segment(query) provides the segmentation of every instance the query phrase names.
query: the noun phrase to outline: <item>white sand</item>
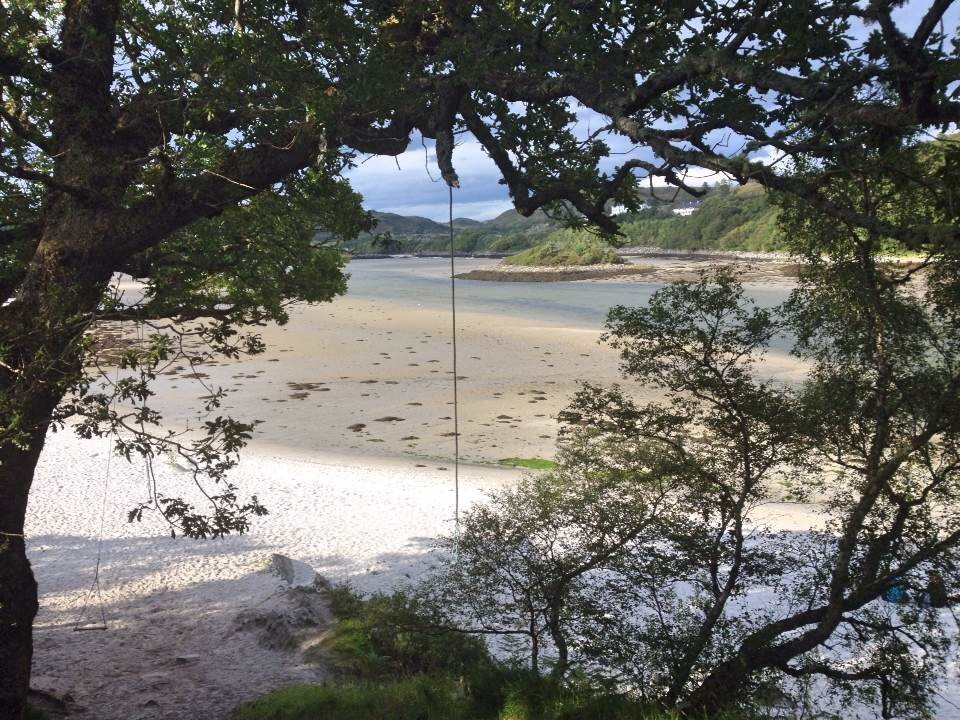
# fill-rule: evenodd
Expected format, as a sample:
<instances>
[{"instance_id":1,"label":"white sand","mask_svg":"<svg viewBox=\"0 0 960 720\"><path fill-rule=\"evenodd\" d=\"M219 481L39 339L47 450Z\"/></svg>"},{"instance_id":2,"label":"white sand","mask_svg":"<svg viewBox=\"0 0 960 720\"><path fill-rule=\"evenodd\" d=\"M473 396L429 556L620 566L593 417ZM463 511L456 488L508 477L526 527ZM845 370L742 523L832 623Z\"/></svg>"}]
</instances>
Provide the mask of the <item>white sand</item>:
<instances>
[{"instance_id":1,"label":"white sand","mask_svg":"<svg viewBox=\"0 0 960 720\"><path fill-rule=\"evenodd\" d=\"M52 436L43 456L32 495L27 530L30 554L41 589L41 610L35 632L34 687L70 695L97 720L126 720L187 717L222 718L238 703L285 684L323 680L323 668L302 663L300 654L259 647L254 634L233 629L235 615L270 600L282 586L279 579L263 570L273 552L307 563L332 581L347 581L362 591L393 590L430 568L433 537L450 530L453 510L453 474L450 470L416 467L414 459L313 458L280 453L264 446L249 448L233 476L244 494L255 492L272 511L245 536L209 541L173 540L159 517L149 516L142 523L126 524L124 516L147 492L141 464L114 460L109 479L102 550L101 576L108 631L72 631L94 574L101 503L104 496L105 442L79 440L67 432ZM482 499L484 492L517 479L518 471L468 465L461 469L461 508ZM771 502L758 510L756 519L772 527L799 531L820 524L815 507ZM954 661L939 695L937 718L960 718L960 688ZM189 478L167 463L156 466L161 489L171 494L189 493ZM97 621L95 603L84 619Z\"/></svg>"},{"instance_id":2,"label":"white sand","mask_svg":"<svg viewBox=\"0 0 960 720\"><path fill-rule=\"evenodd\" d=\"M303 665L296 654L259 648L253 635L232 630L233 619L241 609L258 606L280 587L279 579L262 571L272 553L281 553L307 563L333 581L349 581L362 590L390 589L428 567L432 538L449 529L453 510L453 472L414 467L414 461L312 461L304 457L280 457L264 448L248 451L233 477L245 493L255 493L271 511L248 535L215 541L173 540L158 516L133 524L125 523L125 512L147 496L142 464L113 460L106 508L101 575L109 631L73 632L73 626L94 574L105 465L105 440L83 441L66 432L49 437L31 497L27 529L30 556L41 588L41 611L36 624L35 687L70 694L98 720L146 718L221 717L237 703L284 684L322 678L321 668ZM476 500L483 490L515 478L511 470L462 467L461 497L464 505ZM189 478L165 463L157 465L161 488L170 494L189 493ZM177 656L200 655L178 663ZM86 618L96 619L95 606Z\"/></svg>"}]
</instances>

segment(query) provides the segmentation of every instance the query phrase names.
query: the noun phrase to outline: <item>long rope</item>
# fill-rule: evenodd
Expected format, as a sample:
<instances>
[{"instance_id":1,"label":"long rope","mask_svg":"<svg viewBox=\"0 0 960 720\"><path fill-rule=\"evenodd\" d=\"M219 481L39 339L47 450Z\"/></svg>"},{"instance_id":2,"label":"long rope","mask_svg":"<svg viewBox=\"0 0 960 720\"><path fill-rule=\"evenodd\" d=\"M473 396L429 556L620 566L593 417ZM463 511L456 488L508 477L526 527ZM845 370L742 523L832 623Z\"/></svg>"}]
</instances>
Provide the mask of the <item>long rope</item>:
<instances>
[{"instance_id":1,"label":"long rope","mask_svg":"<svg viewBox=\"0 0 960 720\"><path fill-rule=\"evenodd\" d=\"M73 628L74 631L98 630L107 630L108 628L99 575L101 566L103 534L105 519L110 478L110 471L113 452L113 438L111 433L108 440L108 453L104 483L100 522L98 534L95 569L93 579L87 592ZM81 625L91 599L94 594L100 611L100 625Z\"/></svg>"},{"instance_id":2,"label":"long rope","mask_svg":"<svg viewBox=\"0 0 960 720\"><path fill-rule=\"evenodd\" d=\"M103 540L112 462L114 451L113 433L108 434L107 451L107 460L106 464L98 535L95 567L93 579L85 596L83 604L77 616L74 626L73 631L98 630L108 630L99 574L101 566ZM99 625L81 625L86 613L87 608L95 592L99 608L101 621ZM116 387L119 380L120 363L118 359L115 369L114 378L114 394L110 402L110 410L114 406L116 398ZM122 321L119 326L119 336L118 341L122 353L123 335L123 326Z\"/></svg>"},{"instance_id":3,"label":"long rope","mask_svg":"<svg viewBox=\"0 0 960 720\"><path fill-rule=\"evenodd\" d=\"M453 375L454 446L455 524L455 555L458 555L460 529L459 520L459 462L460 458L459 445L459 435L457 345L456 297L455 280L455 262L453 212L453 187L448 184L449 202L450 270L451 318L451 324Z\"/></svg>"}]
</instances>

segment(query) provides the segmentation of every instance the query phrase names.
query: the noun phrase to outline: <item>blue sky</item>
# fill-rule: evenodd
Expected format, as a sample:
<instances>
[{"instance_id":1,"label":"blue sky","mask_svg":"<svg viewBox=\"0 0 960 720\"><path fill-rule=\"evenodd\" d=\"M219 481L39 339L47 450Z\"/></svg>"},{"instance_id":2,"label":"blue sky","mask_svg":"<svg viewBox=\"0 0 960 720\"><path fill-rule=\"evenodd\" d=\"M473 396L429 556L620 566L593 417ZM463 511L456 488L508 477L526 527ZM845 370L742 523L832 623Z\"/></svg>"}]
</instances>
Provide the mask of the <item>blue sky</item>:
<instances>
[{"instance_id":1,"label":"blue sky","mask_svg":"<svg viewBox=\"0 0 960 720\"><path fill-rule=\"evenodd\" d=\"M427 141L425 148L419 135L415 135L406 152L397 157L377 156L357 158L358 166L346 174L354 188L364 196L364 206L369 209L408 215L418 215L441 221L447 218L448 199L446 186L440 181L432 141ZM460 135L454 154L454 164L461 181L461 187L454 195L454 216L482 220L491 218L512 207L506 188L499 183L500 175L494 164L471 135ZM894 17L899 26L910 34L930 4L929 0L912 0L894 12ZM604 122L603 117L578 107L577 135L586 135L590 128L595 129ZM960 16L960 4L953 4L945 18L945 28L948 35L955 34ZM606 140L615 151L624 151L630 146L623 138L612 136ZM714 182L717 178L701 171L702 179L698 178L693 182ZM612 159L619 163L626 158L622 155ZM604 170L614 166L612 161Z\"/></svg>"}]
</instances>

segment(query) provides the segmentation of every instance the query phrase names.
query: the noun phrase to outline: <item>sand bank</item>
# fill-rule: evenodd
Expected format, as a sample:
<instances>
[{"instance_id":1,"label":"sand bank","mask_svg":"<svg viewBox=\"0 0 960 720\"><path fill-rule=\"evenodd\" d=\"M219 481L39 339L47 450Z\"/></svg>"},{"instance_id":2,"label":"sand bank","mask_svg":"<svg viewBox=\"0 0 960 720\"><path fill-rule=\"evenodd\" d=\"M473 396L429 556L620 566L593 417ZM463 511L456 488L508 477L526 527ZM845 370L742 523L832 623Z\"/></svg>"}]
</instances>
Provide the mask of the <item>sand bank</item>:
<instances>
[{"instance_id":1,"label":"sand bank","mask_svg":"<svg viewBox=\"0 0 960 720\"><path fill-rule=\"evenodd\" d=\"M247 421L258 421L255 440L300 451L369 456L411 456L432 466L448 464L453 452L451 328L448 311L347 297L326 305L294 307L289 325L262 329L268 350L264 355L210 363L198 368L207 386L224 388L228 394L222 412ZM458 334L461 452L468 461L490 463L506 457L553 457L557 429L556 414L566 406L582 379L603 385L622 381L617 353L599 341L601 330L568 326L515 317L459 311ZM199 422L197 397L206 393L189 367L178 367L157 379L155 405L177 428ZM762 371L789 381L802 377L803 365L784 353L773 352ZM627 383L638 397L655 397L651 392Z\"/></svg>"}]
</instances>

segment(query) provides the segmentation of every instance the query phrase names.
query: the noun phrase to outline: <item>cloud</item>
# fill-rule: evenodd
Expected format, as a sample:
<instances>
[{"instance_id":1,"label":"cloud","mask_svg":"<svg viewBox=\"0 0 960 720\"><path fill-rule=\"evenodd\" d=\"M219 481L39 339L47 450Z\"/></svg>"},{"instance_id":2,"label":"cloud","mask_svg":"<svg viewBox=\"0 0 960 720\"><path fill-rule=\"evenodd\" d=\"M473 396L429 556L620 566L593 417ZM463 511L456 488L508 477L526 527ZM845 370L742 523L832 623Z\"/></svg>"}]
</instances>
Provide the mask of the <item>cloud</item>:
<instances>
[{"instance_id":1,"label":"cloud","mask_svg":"<svg viewBox=\"0 0 960 720\"><path fill-rule=\"evenodd\" d=\"M454 217L481 220L491 219L513 208L513 203L509 199L482 201L461 201L459 191L454 190ZM386 212L425 217L441 222L448 221L448 200L441 202L417 204L407 204L395 206L386 206L376 209Z\"/></svg>"},{"instance_id":2,"label":"cloud","mask_svg":"<svg viewBox=\"0 0 960 720\"><path fill-rule=\"evenodd\" d=\"M409 149L398 156L373 156L367 159L358 158L358 166L345 173L354 188L363 195L365 208L408 215L420 215L441 221L447 218L447 187L441 180L432 141L426 141L426 148L422 145L420 135L415 135ZM495 165L475 139L462 137L454 150L454 164L461 181L461 189L455 193L455 215L477 219L488 219L511 207L506 188L499 183L500 175Z\"/></svg>"}]
</instances>

